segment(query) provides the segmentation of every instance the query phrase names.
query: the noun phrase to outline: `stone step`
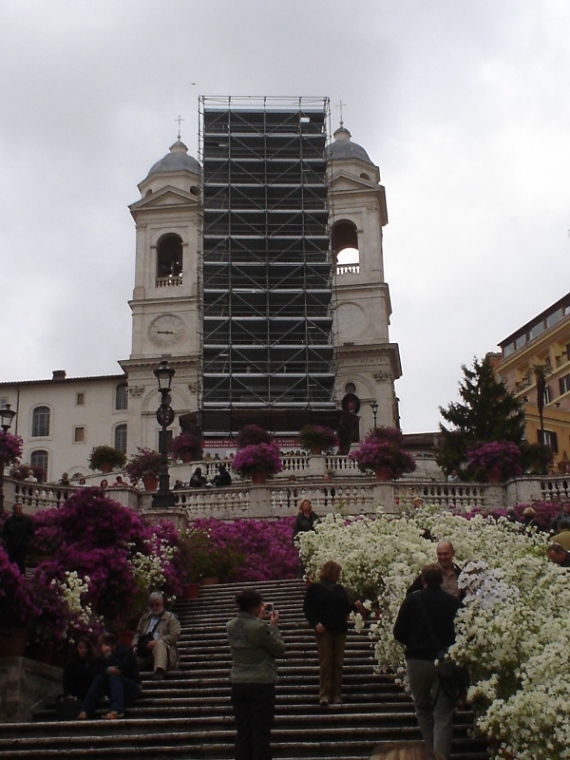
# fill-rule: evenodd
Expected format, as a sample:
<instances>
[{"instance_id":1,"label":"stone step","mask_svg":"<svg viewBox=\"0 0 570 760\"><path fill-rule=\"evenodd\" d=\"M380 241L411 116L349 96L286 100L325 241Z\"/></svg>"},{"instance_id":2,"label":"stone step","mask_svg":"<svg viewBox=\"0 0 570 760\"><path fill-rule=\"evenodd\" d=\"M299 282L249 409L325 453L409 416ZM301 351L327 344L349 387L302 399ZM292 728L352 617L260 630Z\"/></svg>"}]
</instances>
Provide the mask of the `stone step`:
<instances>
[{"instance_id":1,"label":"stone step","mask_svg":"<svg viewBox=\"0 0 570 760\"><path fill-rule=\"evenodd\" d=\"M74 760L119 760L123 757L139 760L162 760L169 755L187 760L232 760L235 729L230 702L230 653L225 627L227 622L235 613L234 597L244 584L204 587L199 600L180 600L176 610L183 627L180 645L180 667L160 682L152 681L149 673L143 673L143 695L124 720L109 722L104 720L60 722L55 720L55 710L52 704L37 712L34 723L0 725L0 755L3 760L67 758ZM280 625L287 647L286 656L280 661L275 724L272 734L274 760L363 760L369 758L375 744L398 739L417 740L420 735L411 700L390 674L375 674L372 643L365 633L357 634L352 630L348 633L343 681L344 704L339 708L322 709L318 704L318 663L314 636L301 612L305 586L301 580L252 584L269 600L274 602L282 615ZM452 760L487 760L484 743L470 738L472 714L464 710L456 716Z\"/></svg>"}]
</instances>

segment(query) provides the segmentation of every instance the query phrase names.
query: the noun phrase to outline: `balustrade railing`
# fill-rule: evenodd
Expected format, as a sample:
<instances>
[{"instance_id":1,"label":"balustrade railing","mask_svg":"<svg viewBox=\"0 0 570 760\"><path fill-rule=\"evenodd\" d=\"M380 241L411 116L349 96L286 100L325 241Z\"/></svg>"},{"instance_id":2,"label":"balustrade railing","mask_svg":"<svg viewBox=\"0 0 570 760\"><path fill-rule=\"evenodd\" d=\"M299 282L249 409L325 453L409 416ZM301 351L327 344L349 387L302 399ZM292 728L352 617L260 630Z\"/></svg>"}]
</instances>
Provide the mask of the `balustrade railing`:
<instances>
[{"instance_id":1,"label":"balustrade railing","mask_svg":"<svg viewBox=\"0 0 570 760\"><path fill-rule=\"evenodd\" d=\"M491 509L541 500L561 502L570 500L570 475L539 478L525 476L498 485L486 483L452 483L413 476L390 482L381 482L359 471L355 462L342 455L315 456L292 454L283 457L284 471L263 485L253 486L251 481L235 477L232 486L225 488L190 488L186 486L173 490L175 505L173 513L183 514L186 523L198 518L211 517L228 520L244 517L275 518L296 514L300 500L308 498L319 515L338 513L350 515L374 514L379 506L389 512L398 512L405 507L432 504L447 509L466 511L476 508ZM17 500L23 503L25 512L32 514L40 510L59 506L81 487L23 482L5 477L5 507L8 511ZM156 516L156 511L152 506L152 494L129 486L109 487L107 495L125 506ZM171 469L171 481L187 480L198 465L207 479L214 478L221 461L230 469L231 459L207 459L188 465L174 465Z\"/></svg>"}]
</instances>

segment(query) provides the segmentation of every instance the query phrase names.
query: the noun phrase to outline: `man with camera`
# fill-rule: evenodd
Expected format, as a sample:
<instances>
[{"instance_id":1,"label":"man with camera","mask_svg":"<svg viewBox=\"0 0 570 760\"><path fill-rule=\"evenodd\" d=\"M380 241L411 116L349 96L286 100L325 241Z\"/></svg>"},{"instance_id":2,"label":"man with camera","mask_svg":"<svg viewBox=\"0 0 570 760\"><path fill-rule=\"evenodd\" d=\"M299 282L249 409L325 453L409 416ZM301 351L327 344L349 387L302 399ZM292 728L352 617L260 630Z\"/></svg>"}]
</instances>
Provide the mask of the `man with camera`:
<instances>
[{"instance_id":1,"label":"man with camera","mask_svg":"<svg viewBox=\"0 0 570 760\"><path fill-rule=\"evenodd\" d=\"M153 669L152 680L165 680L166 672L176 667L178 660L178 651L176 643L180 636L181 629L179 621L175 614L164 609L164 596L159 592L153 592L149 597L149 612L145 613L139 622L133 642L133 647L137 655L140 669Z\"/></svg>"}]
</instances>

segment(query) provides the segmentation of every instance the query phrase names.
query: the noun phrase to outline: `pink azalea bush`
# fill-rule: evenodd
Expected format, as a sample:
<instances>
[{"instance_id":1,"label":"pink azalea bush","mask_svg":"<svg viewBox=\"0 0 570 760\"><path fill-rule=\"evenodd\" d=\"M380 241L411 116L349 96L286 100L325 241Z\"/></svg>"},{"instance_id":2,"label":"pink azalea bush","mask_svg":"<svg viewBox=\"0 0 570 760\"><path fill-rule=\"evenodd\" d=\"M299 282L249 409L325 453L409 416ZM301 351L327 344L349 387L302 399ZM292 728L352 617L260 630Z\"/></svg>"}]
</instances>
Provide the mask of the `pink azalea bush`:
<instances>
[{"instance_id":1,"label":"pink azalea bush","mask_svg":"<svg viewBox=\"0 0 570 760\"><path fill-rule=\"evenodd\" d=\"M132 484L135 485L144 478L149 477L158 477L161 463L161 454L148 448L143 448L137 447L137 453L128 460L125 466L125 470Z\"/></svg>"},{"instance_id":2,"label":"pink azalea bush","mask_svg":"<svg viewBox=\"0 0 570 760\"><path fill-rule=\"evenodd\" d=\"M42 563L38 578L47 586L52 580L63 581L66 571L72 567L80 577L89 577L89 587L84 599L96 615L103 617L110 627L125 618L135 599L141 595L133 563L135 556L158 556L163 570L164 582L161 588L168 595L181 594L180 567L176 565L176 552L168 553L167 549L175 547L179 538L173 524L163 521L151 527L135 512L106 497L99 488L85 488L79 490L58 509L41 512L35 519L36 530L34 538L34 547L41 541L53 551L52 556ZM144 595L152 589L142 589Z\"/></svg>"},{"instance_id":3,"label":"pink azalea bush","mask_svg":"<svg viewBox=\"0 0 570 760\"><path fill-rule=\"evenodd\" d=\"M247 446L237 451L232 462L232 466L233 470L243 477L250 477L255 472L264 472L270 477L279 472L283 469L278 443L274 441L270 443L261 443Z\"/></svg>"},{"instance_id":4,"label":"pink azalea bush","mask_svg":"<svg viewBox=\"0 0 570 760\"><path fill-rule=\"evenodd\" d=\"M523 471L520 465L521 451L517 445L509 441L490 441L476 444L468 449L467 456L469 466L476 477L484 476L504 480L522 475Z\"/></svg>"},{"instance_id":5,"label":"pink azalea bush","mask_svg":"<svg viewBox=\"0 0 570 760\"><path fill-rule=\"evenodd\" d=\"M172 439L169 446L169 451L175 459L181 459L186 456L189 456L195 459L200 457L202 453L200 439L195 435L186 432L180 434Z\"/></svg>"},{"instance_id":6,"label":"pink azalea bush","mask_svg":"<svg viewBox=\"0 0 570 760\"><path fill-rule=\"evenodd\" d=\"M252 582L297 577L299 568L298 561L298 553L292 542L292 534L295 517L288 517L275 521L244 519L231 522L220 521L213 518L196 520L193 524L194 529L206 532L210 538L212 550L222 554L232 552L238 563L227 569L224 580L232 582Z\"/></svg>"},{"instance_id":7,"label":"pink azalea bush","mask_svg":"<svg viewBox=\"0 0 570 760\"><path fill-rule=\"evenodd\" d=\"M270 444L273 440L273 435L259 425L250 424L243 427L238 434L236 442L237 448L241 449L247 446L263 443Z\"/></svg>"},{"instance_id":8,"label":"pink azalea bush","mask_svg":"<svg viewBox=\"0 0 570 760\"><path fill-rule=\"evenodd\" d=\"M299 436L299 440L304 449L310 449L316 447L326 450L338 445L338 438L335 432L332 428L321 425L306 424L300 431Z\"/></svg>"},{"instance_id":9,"label":"pink azalea bush","mask_svg":"<svg viewBox=\"0 0 570 760\"><path fill-rule=\"evenodd\" d=\"M3 459L5 466L18 463L22 455L23 449L23 440L20 436L7 433L0 435L0 455Z\"/></svg>"},{"instance_id":10,"label":"pink azalea bush","mask_svg":"<svg viewBox=\"0 0 570 760\"><path fill-rule=\"evenodd\" d=\"M402 433L394 428L384 428L380 427L372 431L365 439L356 450L349 454L349 459L356 461L360 470L365 472L370 471L374 472L380 468L389 471L391 479L399 479L404 473L412 472L417 468L414 458L404 450L404 441Z\"/></svg>"}]
</instances>

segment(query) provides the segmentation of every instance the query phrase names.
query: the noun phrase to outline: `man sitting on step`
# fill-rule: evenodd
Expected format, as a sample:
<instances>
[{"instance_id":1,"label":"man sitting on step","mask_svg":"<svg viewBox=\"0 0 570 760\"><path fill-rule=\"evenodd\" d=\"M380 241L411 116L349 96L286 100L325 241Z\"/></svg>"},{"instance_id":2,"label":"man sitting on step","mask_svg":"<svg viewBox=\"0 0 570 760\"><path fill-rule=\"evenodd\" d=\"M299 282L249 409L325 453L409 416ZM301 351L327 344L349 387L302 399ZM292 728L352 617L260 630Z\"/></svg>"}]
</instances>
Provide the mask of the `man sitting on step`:
<instances>
[{"instance_id":1,"label":"man sitting on step","mask_svg":"<svg viewBox=\"0 0 570 760\"><path fill-rule=\"evenodd\" d=\"M152 678L156 680L164 680L166 676L166 671L176 667L178 660L178 651L176 643L180 636L181 629L179 620L174 613L164 610L164 596L159 592L155 592L149 595L149 611L143 615L138 625L133 644L141 669L150 669L154 671Z\"/></svg>"}]
</instances>

